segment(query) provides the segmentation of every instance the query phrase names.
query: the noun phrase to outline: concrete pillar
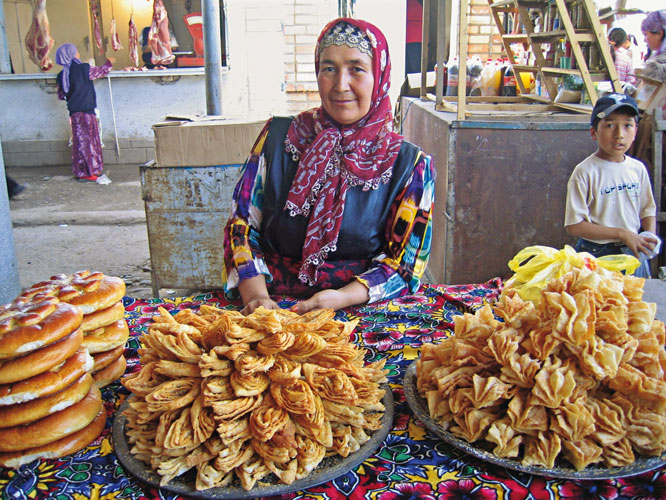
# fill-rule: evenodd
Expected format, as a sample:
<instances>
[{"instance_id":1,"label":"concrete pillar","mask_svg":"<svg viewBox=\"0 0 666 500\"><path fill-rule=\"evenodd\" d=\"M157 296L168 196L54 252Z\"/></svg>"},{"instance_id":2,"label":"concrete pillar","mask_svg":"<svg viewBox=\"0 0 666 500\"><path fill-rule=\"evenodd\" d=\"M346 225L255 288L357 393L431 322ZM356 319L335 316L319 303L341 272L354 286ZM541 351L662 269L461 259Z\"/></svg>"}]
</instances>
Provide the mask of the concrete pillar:
<instances>
[{"instance_id":1,"label":"concrete pillar","mask_svg":"<svg viewBox=\"0 0 666 500\"><path fill-rule=\"evenodd\" d=\"M219 0L202 0L202 6L204 51L207 115L222 115L222 76L221 65L222 63L220 19L220 4Z\"/></svg>"},{"instance_id":2,"label":"concrete pillar","mask_svg":"<svg viewBox=\"0 0 666 500\"><path fill-rule=\"evenodd\" d=\"M0 73L5 74L11 73L10 54L7 39L5 15L4 14L4 2L0 1Z\"/></svg>"},{"instance_id":3,"label":"concrete pillar","mask_svg":"<svg viewBox=\"0 0 666 500\"><path fill-rule=\"evenodd\" d=\"M10 215L7 189L5 180L5 174L4 161L2 155L2 147L0 141L0 174L3 178L0 185L5 187L0 188L0 304L5 304L10 302L21 292L20 285L17 260L15 254L12 224Z\"/></svg>"}]
</instances>

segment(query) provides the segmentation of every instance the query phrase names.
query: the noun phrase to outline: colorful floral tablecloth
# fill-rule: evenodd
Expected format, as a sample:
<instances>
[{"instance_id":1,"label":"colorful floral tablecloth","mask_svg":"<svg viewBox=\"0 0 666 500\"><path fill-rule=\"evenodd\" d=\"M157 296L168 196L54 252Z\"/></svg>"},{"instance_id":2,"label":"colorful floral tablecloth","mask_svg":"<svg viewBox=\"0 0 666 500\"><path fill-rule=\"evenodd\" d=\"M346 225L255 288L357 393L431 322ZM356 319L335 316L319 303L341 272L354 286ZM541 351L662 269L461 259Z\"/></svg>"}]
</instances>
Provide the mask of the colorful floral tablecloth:
<instances>
[{"instance_id":1,"label":"colorful floral tablecloth","mask_svg":"<svg viewBox=\"0 0 666 500\"><path fill-rule=\"evenodd\" d=\"M495 279L482 284L453 286L426 285L416 294L374 305L354 307L336 315L341 320L360 319L353 340L368 349L367 362L387 357L386 367L390 369L389 382L395 402L393 429L379 448L363 464L331 481L305 490L269 498L273 500L312 499L434 500L551 499L666 499L666 476L663 469L621 479L598 481L574 481L521 473L483 462L450 446L433 435L415 418L406 401L402 384L405 370L417 356L421 345L448 337L453 333L453 318L465 312L473 312L486 303L497 299L502 285L501 280ZM102 435L82 451L58 460L36 461L17 470L0 468L0 498L5 499L106 499L183 498L144 484L125 470L114 452L111 430L116 410L130 393L117 381L102 391L108 418ZM203 302L226 308L240 308L240 303L231 303L214 292L187 297L140 300L127 297L123 299L131 334L125 350L129 373L139 369L137 352L140 338L160 305L173 313L186 308L197 309ZM284 297L279 304L287 308L294 302Z\"/></svg>"}]
</instances>

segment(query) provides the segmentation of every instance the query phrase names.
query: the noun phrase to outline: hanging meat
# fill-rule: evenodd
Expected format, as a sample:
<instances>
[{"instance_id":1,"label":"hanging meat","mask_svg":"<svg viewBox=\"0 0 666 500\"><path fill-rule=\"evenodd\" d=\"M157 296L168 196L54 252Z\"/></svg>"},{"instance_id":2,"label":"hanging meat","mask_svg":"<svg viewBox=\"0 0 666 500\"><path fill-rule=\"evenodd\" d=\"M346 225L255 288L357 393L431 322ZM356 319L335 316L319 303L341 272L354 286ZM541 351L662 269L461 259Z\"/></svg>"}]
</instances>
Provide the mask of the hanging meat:
<instances>
[{"instance_id":1,"label":"hanging meat","mask_svg":"<svg viewBox=\"0 0 666 500\"><path fill-rule=\"evenodd\" d=\"M111 29L110 27L111 33L112 47L114 51L117 51L123 48L120 42L119 35L117 29L116 22L115 18L112 18L111 23Z\"/></svg>"},{"instance_id":2,"label":"hanging meat","mask_svg":"<svg viewBox=\"0 0 666 500\"><path fill-rule=\"evenodd\" d=\"M113 0L111 2L111 13L112 15L110 33L111 31L112 48L115 52L123 48L120 42L114 11Z\"/></svg>"},{"instance_id":3,"label":"hanging meat","mask_svg":"<svg viewBox=\"0 0 666 500\"><path fill-rule=\"evenodd\" d=\"M138 31L133 19L133 15L131 15L129 22L129 32L128 36L129 40L129 49L130 61L135 67L139 67L139 48Z\"/></svg>"},{"instance_id":4,"label":"hanging meat","mask_svg":"<svg viewBox=\"0 0 666 500\"><path fill-rule=\"evenodd\" d=\"M102 53L104 52L102 39L101 30L97 14L98 7L97 6L97 1L91 0L90 3L91 15L92 13L94 28L94 36L96 45L99 51Z\"/></svg>"},{"instance_id":5,"label":"hanging meat","mask_svg":"<svg viewBox=\"0 0 666 500\"><path fill-rule=\"evenodd\" d=\"M168 25L168 16L162 0L154 0L153 11L153 16L151 26L149 32L149 41L152 53L151 62L157 66L165 66L170 64L174 61L175 57L172 52L170 35Z\"/></svg>"},{"instance_id":6,"label":"hanging meat","mask_svg":"<svg viewBox=\"0 0 666 500\"><path fill-rule=\"evenodd\" d=\"M55 42L53 38L50 37L49 24L46 11L46 0L34 0L33 5L33 17L31 26L25 38L25 45L28 51L29 59L35 63L42 71L47 71L54 65L48 55Z\"/></svg>"}]
</instances>

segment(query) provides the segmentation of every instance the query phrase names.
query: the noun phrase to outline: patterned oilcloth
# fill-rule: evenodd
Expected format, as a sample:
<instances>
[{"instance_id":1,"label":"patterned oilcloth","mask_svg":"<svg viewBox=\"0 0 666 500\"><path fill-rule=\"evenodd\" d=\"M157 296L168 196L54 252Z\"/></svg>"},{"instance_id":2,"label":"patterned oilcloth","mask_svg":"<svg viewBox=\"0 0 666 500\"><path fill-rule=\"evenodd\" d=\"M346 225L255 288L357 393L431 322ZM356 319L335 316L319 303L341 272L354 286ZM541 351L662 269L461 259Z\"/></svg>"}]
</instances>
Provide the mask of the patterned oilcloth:
<instances>
[{"instance_id":1,"label":"patterned oilcloth","mask_svg":"<svg viewBox=\"0 0 666 500\"><path fill-rule=\"evenodd\" d=\"M488 464L448 445L426 430L414 416L406 401L402 381L407 366L417 357L422 343L435 342L451 335L454 317L465 312L473 312L486 303L494 301L501 290L501 280L495 279L479 285L442 286L426 285L418 293L371 306L365 305L339 312L336 318L343 320L360 319L352 339L368 349L367 362L385 357L395 404L393 428L379 448L361 465L326 483L300 491L274 496L270 500L340 500L344 499L391 500L456 500L589 499L610 500L666 498L666 476L659 470L621 479L596 481L574 481L521 473ZM0 468L0 499L129 499L138 500L150 498L169 499L187 498L143 484L125 470L115 454L110 434L115 412L129 393L117 382L102 390L108 417L106 427L101 436L84 450L58 460L35 461L17 471ZM219 294L203 294L194 296L166 299L137 300L126 297L124 301L131 333L125 353L128 360L128 373L139 369L137 351L140 337L161 305L173 313L186 308L196 308L205 303L227 308L240 308L240 303L230 303ZM294 302L283 297L278 303L286 308Z\"/></svg>"}]
</instances>

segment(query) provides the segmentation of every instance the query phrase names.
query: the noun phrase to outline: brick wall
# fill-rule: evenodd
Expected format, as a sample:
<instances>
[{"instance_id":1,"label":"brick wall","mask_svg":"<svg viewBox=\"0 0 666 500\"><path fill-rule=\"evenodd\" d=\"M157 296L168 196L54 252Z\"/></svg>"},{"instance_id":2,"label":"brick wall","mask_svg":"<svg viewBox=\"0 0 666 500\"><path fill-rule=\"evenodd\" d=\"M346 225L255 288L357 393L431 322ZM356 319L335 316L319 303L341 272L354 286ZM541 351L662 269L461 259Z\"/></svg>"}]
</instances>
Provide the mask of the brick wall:
<instances>
[{"instance_id":1,"label":"brick wall","mask_svg":"<svg viewBox=\"0 0 666 500\"><path fill-rule=\"evenodd\" d=\"M320 105L313 62L316 40L322 27L330 20L337 17L337 0L283 0L283 10L282 20L285 39L285 88L288 112L295 113ZM495 25L487 0L470 0L469 12L468 51L470 58L478 54L484 62L489 58L503 57L503 50L499 33Z\"/></svg>"},{"instance_id":2,"label":"brick wall","mask_svg":"<svg viewBox=\"0 0 666 500\"><path fill-rule=\"evenodd\" d=\"M470 0L468 18L468 53L470 57L478 55L484 61L490 58L494 59L503 57L503 49L500 36L496 26L487 0Z\"/></svg>"},{"instance_id":3,"label":"brick wall","mask_svg":"<svg viewBox=\"0 0 666 500\"><path fill-rule=\"evenodd\" d=\"M287 6L283 19L285 39L285 90L287 94L287 101L288 111L295 113L320 105L314 68L314 48L320 31L326 23L337 16L337 0L292 0L285 2Z\"/></svg>"}]
</instances>

